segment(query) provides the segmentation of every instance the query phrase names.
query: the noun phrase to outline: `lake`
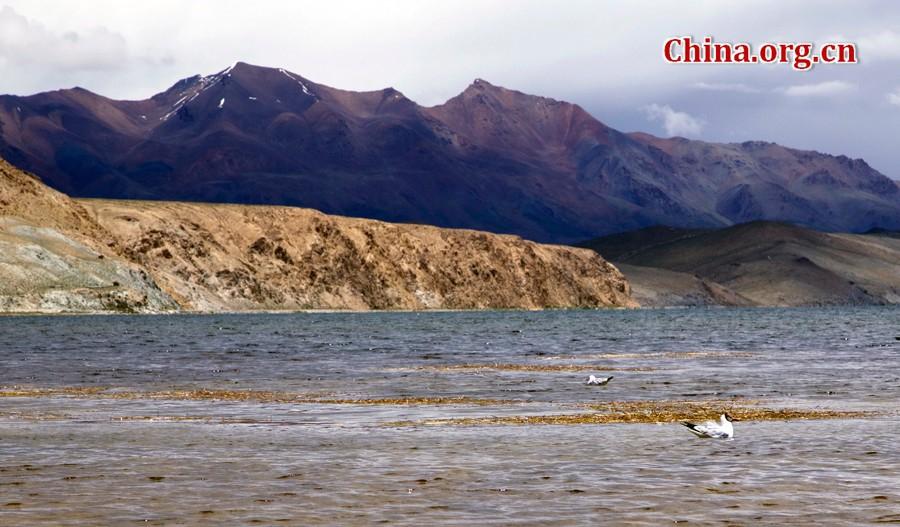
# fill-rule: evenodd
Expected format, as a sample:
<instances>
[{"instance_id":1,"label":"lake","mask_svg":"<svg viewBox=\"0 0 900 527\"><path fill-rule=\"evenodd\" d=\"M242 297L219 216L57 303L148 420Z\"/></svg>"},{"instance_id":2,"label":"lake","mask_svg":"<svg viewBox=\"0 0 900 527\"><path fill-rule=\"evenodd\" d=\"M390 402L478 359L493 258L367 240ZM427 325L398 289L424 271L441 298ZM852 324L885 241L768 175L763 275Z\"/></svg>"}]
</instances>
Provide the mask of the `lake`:
<instances>
[{"instance_id":1,"label":"lake","mask_svg":"<svg viewBox=\"0 0 900 527\"><path fill-rule=\"evenodd\" d=\"M314 313L233 315L2 317L0 327L0 525L207 525L215 524L312 525L496 525L827 524L900 523L900 445L894 436L900 429L900 308L865 308L393 313ZM720 409L771 409L736 423L734 440L701 440L665 416L696 413L698 419ZM588 373L615 377L606 387L584 386Z\"/></svg>"}]
</instances>

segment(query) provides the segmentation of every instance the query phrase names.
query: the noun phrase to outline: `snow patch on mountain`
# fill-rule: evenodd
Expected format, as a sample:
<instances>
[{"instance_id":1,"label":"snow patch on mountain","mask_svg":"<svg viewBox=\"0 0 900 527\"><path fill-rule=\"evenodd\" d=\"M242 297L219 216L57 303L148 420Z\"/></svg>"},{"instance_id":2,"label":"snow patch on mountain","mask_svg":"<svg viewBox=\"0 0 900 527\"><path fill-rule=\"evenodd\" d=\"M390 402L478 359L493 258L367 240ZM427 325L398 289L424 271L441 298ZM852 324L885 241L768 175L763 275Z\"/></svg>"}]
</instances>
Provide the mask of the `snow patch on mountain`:
<instances>
[{"instance_id":1,"label":"snow patch on mountain","mask_svg":"<svg viewBox=\"0 0 900 527\"><path fill-rule=\"evenodd\" d=\"M296 82L300 85L303 92L307 95L314 97L316 97L316 95L312 93L304 83L300 80L289 73L285 70L279 67L278 71L285 75Z\"/></svg>"}]
</instances>

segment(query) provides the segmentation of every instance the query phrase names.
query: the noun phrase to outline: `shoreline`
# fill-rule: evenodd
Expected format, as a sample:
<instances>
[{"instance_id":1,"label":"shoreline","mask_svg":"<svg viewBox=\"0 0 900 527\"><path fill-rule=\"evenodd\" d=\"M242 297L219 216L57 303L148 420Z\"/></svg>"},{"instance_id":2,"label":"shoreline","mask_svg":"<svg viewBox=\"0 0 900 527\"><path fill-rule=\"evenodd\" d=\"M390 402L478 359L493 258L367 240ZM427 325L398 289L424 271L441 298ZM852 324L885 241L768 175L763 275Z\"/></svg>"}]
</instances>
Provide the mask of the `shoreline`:
<instances>
[{"instance_id":1,"label":"shoreline","mask_svg":"<svg viewBox=\"0 0 900 527\"><path fill-rule=\"evenodd\" d=\"M271 315L316 314L394 314L489 313L493 312L504 313L516 312L527 313L552 312L606 312L639 311L655 312L660 311L747 310L792 310L864 308L877 309L899 309L900 304L868 305L836 304L830 305L792 306L782 305L727 306L723 305L685 306L610 307L600 308L539 308L533 309L511 308L461 309L321 309L275 310L217 311L194 311L184 310L161 312L137 312L133 313L106 311L38 312L0 312L0 318L27 317L109 316L139 317L156 316Z\"/></svg>"},{"instance_id":2,"label":"shoreline","mask_svg":"<svg viewBox=\"0 0 900 527\"><path fill-rule=\"evenodd\" d=\"M551 311L626 311L648 309L636 307L609 307L607 308L545 308L533 309L511 308L461 309L369 309L365 310L353 309L309 309L287 310L256 310L234 311L197 311L183 310L151 313L147 312L128 313L124 312L99 311L55 312L0 312L0 317L39 316L173 316L196 315L246 315L250 314L267 315L312 314L357 314L380 313L416 314L425 313L462 313L495 312L521 312L525 313ZM649 308L653 309L672 309L670 308Z\"/></svg>"}]
</instances>

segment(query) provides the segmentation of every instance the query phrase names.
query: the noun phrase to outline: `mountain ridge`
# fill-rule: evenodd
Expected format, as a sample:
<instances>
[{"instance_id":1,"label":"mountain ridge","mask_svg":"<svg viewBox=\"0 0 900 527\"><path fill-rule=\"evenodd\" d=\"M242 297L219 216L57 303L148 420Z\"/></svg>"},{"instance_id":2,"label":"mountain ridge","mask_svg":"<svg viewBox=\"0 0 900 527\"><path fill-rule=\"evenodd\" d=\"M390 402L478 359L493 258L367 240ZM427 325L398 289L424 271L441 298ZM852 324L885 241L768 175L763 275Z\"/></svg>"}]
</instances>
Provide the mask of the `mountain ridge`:
<instances>
[{"instance_id":1,"label":"mountain ridge","mask_svg":"<svg viewBox=\"0 0 900 527\"><path fill-rule=\"evenodd\" d=\"M725 144L620 132L596 119L578 105L507 89L478 78L447 102L429 107L420 106L392 87L358 93L329 87L282 68L266 68L239 62L212 75L188 77L144 101L115 101L79 88L26 96L0 96L0 153L17 166L37 174L50 185L73 196L289 205L313 208L332 214L518 234L537 241L568 242L659 224L690 228L716 228L758 219L786 221L824 230L851 231L900 228L900 194L897 183L858 160L757 141Z\"/></svg>"}]
</instances>

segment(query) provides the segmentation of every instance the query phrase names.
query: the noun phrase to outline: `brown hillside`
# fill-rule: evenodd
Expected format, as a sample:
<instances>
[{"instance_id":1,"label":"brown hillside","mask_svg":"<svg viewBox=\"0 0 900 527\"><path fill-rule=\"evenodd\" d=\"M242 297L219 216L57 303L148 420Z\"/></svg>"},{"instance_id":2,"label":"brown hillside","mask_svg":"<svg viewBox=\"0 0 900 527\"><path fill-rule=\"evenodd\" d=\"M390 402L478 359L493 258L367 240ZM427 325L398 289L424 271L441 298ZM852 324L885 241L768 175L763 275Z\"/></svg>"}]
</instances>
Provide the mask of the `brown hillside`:
<instances>
[{"instance_id":1,"label":"brown hillside","mask_svg":"<svg viewBox=\"0 0 900 527\"><path fill-rule=\"evenodd\" d=\"M589 250L535 244L516 237L329 216L307 209L128 201L74 200L43 185L38 179L0 160L0 312L154 312L175 310L216 311L323 309L442 309L614 307L635 305L629 295L629 286L617 269Z\"/></svg>"},{"instance_id":2,"label":"brown hillside","mask_svg":"<svg viewBox=\"0 0 900 527\"><path fill-rule=\"evenodd\" d=\"M0 158L0 312L156 312L177 309L177 304L157 287L152 278L137 266L118 257L110 234L97 223L83 207L68 197L45 186L35 177L16 169Z\"/></svg>"},{"instance_id":3,"label":"brown hillside","mask_svg":"<svg viewBox=\"0 0 900 527\"><path fill-rule=\"evenodd\" d=\"M70 234L81 235L97 243L102 243L104 239L109 237L84 208L67 196L44 185L37 177L16 168L0 157L0 217L14 217L35 224L56 229Z\"/></svg>"},{"instance_id":4,"label":"brown hillside","mask_svg":"<svg viewBox=\"0 0 900 527\"><path fill-rule=\"evenodd\" d=\"M687 277L698 277L715 283L759 305L824 305L900 303L900 239L884 234L840 234L819 232L787 224L767 222L754 222L719 230L673 236L666 240L637 231L630 236L633 240L653 240L643 245L627 242L628 234L594 240L585 244L604 254L608 241L613 252L626 245L629 250L620 252L615 262L643 268L641 272L628 275L636 290L655 289L660 293L659 284L649 284L649 267L679 273Z\"/></svg>"},{"instance_id":5,"label":"brown hillside","mask_svg":"<svg viewBox=\"0 0 900 527\"><path fill-rule=\"evenodd\" d=\"M511 236L338 217L298 208L151 202L85 200L80 202L116 237L125 257L145 267L185 308L205 311L259 309L414 309L549 308L632 306L628 286L617 269L589 250L542 245Z\"/></svg>"}]
</instances>

